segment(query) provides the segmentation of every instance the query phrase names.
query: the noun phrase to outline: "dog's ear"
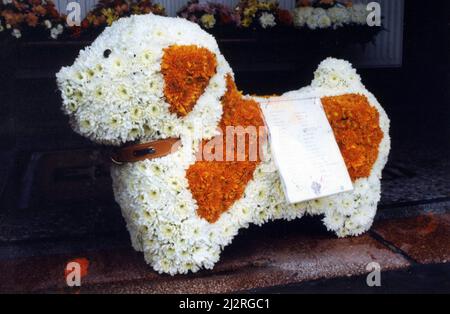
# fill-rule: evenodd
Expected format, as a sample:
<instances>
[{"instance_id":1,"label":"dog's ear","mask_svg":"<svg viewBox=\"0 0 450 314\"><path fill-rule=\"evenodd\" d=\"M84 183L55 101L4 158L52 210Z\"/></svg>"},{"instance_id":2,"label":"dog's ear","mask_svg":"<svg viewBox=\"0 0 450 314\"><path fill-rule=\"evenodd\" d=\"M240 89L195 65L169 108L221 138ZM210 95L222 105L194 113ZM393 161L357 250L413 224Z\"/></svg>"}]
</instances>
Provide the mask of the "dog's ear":
<instances>
[{"instance_id":1,"label":"dog's ear","mask_svg":"<svg viewBox=\"0 0 450 314\"><path fill-rule=\"evenodd\" d=\"M180 117L186 116L194 107L199 97L202 95L210 80L216 73L217 62L215 54L205 48L199 47L195 45L173 45L164 49L161 67L165 83L164 90L165 97L170 106L170 111Z\"/></svg>"}]
</instances>

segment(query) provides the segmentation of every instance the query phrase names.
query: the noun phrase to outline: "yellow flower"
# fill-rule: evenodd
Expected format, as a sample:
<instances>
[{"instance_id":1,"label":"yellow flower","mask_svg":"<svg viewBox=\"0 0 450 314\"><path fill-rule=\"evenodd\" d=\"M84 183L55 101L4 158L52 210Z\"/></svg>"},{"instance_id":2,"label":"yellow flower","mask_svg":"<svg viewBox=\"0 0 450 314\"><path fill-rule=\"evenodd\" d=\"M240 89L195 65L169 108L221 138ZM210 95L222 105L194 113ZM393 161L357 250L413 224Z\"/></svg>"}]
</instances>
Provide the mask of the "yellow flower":
<instances>
[{"instance_id":1,"label":"yellow flower","mask_svg":"<svg viewBox=\"0 0 450 314\"><path fill-rule=\"evenodd\" d=\"M256 7L249 7L245 9L244 10L244 16L247 17L253 17L257 11L259 9Z\"/></svg>"},{"instance_id":2,"label":"yellow flower","mask_svg":"<svg viewBox=\"0 0 450 314\"><path fill-rule=\"evenodd\" d=\"M203 26L208 29L212 28L215 26L216 20L214 16L215 15L209 14L206 14L202 15L201 19L200 19Z\"/></svg>"},{"instance_id":3,"label":"yellow flower","mask_svg":"<svg viewBox=\"0 0 450 314\"><path fill-rule=\"evenodd\" d=\"M111 26L114 21L118 19L118 17L111 8L107 8L109 9L102 9L102 14L106 17L106 21L109 26Z\"/></svg>"},{"instance_id":4,"label":"yellow flower","mask_svg":"<svg viewBox=\"0 0 450 314\"><path fill-rule=\"evenodd\" d=\"M259 3L259 9L264 10L270 10L270 5L271 4L267 3L263 2L265 3Z\"/></svg>"},{"instance_id":5,"label":"yellow flower","mask_svg":"<svg viewBox=\"0 0 450 314\"><path fill-rule=\"evenodd\" d=\"M243 19L241 23L242 26L245 27L249 27L252 22L252 19L247 17Z\"/></svg>"},{"instance_id":6,"label":"yellow flower","mask_svg":"<svg viewBox=\"0 0 450 314\"><path fill-rule=\"evenodd\" d=\"M156 14L166 15L165 14L165 9L163 5L159 3L158 3L154 5L153 13Z\"/></svg>"},{"instance_id":7,"label":"yellow flower","mask_svg":"<svg viewBox=\"0 0 450 314\"><path fill-rule=\"evenodd\" d=\"M134 15L135 14L139 14L140 12L140 8L138 6L134 5L131 7L131 10Z\"/></svg>"},{"instance_id":8,"label":"yellow flower","mask_svg":"<svg viewBox=\"0 0 450 314\"><path fill-rule=\"evenodd\" d=\"M96 18L96 16L92 14L90 14L85 18L88 20L89 24L93 24L93 23Z\"/></svg>"}]
</instances>

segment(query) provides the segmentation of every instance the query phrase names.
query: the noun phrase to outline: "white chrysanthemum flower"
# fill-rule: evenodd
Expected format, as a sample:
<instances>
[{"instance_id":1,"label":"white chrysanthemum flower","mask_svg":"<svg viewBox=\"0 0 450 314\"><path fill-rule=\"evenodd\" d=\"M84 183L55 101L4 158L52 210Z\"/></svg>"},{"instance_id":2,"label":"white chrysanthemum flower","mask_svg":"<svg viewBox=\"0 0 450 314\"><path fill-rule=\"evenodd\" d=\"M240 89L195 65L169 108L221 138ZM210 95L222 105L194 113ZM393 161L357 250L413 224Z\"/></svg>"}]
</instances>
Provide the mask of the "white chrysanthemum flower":
<instances>
[{"instance_id":1,"label":"white chrysanthemum flower","mask_svg":"<svg viewBox=\"0 0 450 314\"><path fill-rule=\"evenodd\" d=\"M321 8L314 8L310 16L306 19L306 23L308 27L312 30L314 30L318 28L320 29L327 28L331 26L331 22L330 18L327 14L327 11Z\"/></svg>"},{"instance_id":2,"label":"white chrysanthemum flower","mask_svg":"<svg viewBox=\"0 0 450 314\"><path fill-rule=\"evenodd\" d=\"M364 226L371 222L373 218L371 214L372 214L372 210L371 210L367 208L363 207L361 208L360 208L353 213L350 219L354 225Z\"/></svg>"},{"instance_id":3,"label":"white chrysanthemum flower","mask_svg":"<svg viewBox=\"0 0 450 314\"><path fill-rule=\"evenodd\" d=\"M367 17L369 12L367 10L367 5L362 3L355 3L350 9L350 11L351 21L356 24L362 25L367 24Z\"/></svg>"},{"instance_id":4,"label":"white chrysanthemum flower","mask_svg":"<svg viewBox=\"0 0 450 314\"><path fill-rule=\"evenodd\" d=\"M331 26L331 20L329 16L325 14L324 15L320 15L317 22L318 27L322 29L327 28Z\"/></svg>"},{"instance_id":5,"label":"white chrysanthemum flower","mask_svg":"<svg viewBox=\"0 0 450 314\"><path fill-rule=\"evenodd\" d=\"M350 13L348 9L344 7L335 6L327 10L327 14L329 17L334 28L343 26L351 22L351 17Z\"/></svg>"},{"instance_id":6,"label":"white chrysanthemum flower","mask_svg":"<svg viewBox=\"0 0 450 314\"><path fill-rule=\"evenodd\" d=\"M337 203L337 207L336 210L343 215L351 215L354 213L355 209L355 199L353 194L343 194Z\"/></svg>"},{"instance_id":7,"label":"white chrysanthemum flower","mask_svg":"<svg viewBox=\"0 0 450 314\"><path fill-rule=\"evenodd\" d=\"M325 9L318 7L319 8L314 8L312 14L313 15L320 16L327 15L327 11Z\"/></svg>"},{"instance_id":8,"label":"white chrysanthemum flower","mask_svg":"<svg viewBox=\"0 0 450 314\"><path fill-rule=\"evenodd\" d=\"M306 23L309 29L313 30L317 29L319 25L319 20L318 22L319 17L315 15L310 15L307 20Z\"/></svg>"},{"instance_id":9,"label":"white chrysanthemum flower","mask_svg":"<svg viewBox=\"0 0 450 314\"><path fill-rule=\"evenodd\" d=\"M275 26L276 26L275 16L273 14L266 12L263 12L259 18L259 21L262 28L266 29L267 28L271 28Z\"/></svg>"},{"instance_id":10,"label":"white chrysanthemum flower","mask_svg":"<svg viewBox=\"0 0 450 314\"><path fill-rule=\"evenodd\" d=\"M22 37L21 31L18 29L13 29L12 33L10 34L14 37L18 39Z\"/></svg>"},{"instance_id":11,"label":"white chrysanthemum flower","mask_svg":"<svg viewBox=\"0 0 450 314\"><path fill-rule=\"evenodd\" d=\"M293 22L296 27L304 27L308 19L312 14L313 12L313 8L308 6L309 7L298 7L293 10Z\"/></svg>"},{"instance_id":12,"label":"white chrysanthemum flower","mask_svg":"<svg viewBox=\"0 0 450 314\"><path fill-rule=\"evenodd\" d=\"M327 207L327 202L326 198L322 198L318 199L312 200L308 202L307 211L308 213L312 215L316 215L322 213Z\"/></svg>"},{"instance_id":13,"label":"white chrysanthemum flower","mask_svg":"<svg viewBox=\"0 0 450 314\"><path fill-rule=\"evenodd\" d=\"M332 214L326 215L325 216L323 220L324 223L328 230L333 231L339 230L344 225L345 221L345 216L337 212L333 212Z\"/></svg>"},{"instance_id":14,"label":"white chrysanthemum flower","mask_svg":"<svg viewBox=\"0 0 450 314\"><path fill-rule=\"evenodd\" d=\"M51 29L52 27L52 25L51 20L50 22L47 18L44 22L44 26L48 29Z\"/></svg>"},{"instance_id":15,"label":"white chrysanthemum flower","mask_svg":"<svg viewBox=\"0 0 450 314\"><path fill-rule=\"evenodd\" d=\"M53 39L57 39L58 37L61 33L57 28L52 28L50 31L50 37Z\"/></svg>"},{"instance_id":16,"label":"white chrysanthemum flower","mask_svg":"<svg viewBox=\"0 0 450 314\"><path fill-rule=\"evenodd\" d=\"M156 231L157 237L163 241L169 241L177 234L178 230L177 226L173 224L169 223L162 223L158 225Z\"/></svg>"}]
</instances>

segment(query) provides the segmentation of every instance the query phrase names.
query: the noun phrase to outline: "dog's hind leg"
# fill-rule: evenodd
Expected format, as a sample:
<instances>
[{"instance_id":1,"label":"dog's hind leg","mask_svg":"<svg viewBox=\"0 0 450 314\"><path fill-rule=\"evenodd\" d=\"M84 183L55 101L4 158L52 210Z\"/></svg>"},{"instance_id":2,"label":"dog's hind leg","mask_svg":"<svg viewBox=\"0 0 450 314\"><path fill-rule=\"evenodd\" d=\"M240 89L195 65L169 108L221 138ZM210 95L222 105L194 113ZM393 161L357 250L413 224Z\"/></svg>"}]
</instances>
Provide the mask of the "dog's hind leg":
<instances>
[{"instance_id":1,"label":"dog's hind leg","mask_svg":"<svg viewBox=\"0 0 450 314\"><path fill-rule=\"evenodd\" d=\"M324 216L323 221L327 229L335 233L338 237L357 236L362 234L370 229L377 210L377 205L379 200L380 182L372 177L361 179L354 182L354 191L333 197L333 200L329 202L323 211ZM338 201L336 197L340 199Z\"/></svg>"}]
</instances>

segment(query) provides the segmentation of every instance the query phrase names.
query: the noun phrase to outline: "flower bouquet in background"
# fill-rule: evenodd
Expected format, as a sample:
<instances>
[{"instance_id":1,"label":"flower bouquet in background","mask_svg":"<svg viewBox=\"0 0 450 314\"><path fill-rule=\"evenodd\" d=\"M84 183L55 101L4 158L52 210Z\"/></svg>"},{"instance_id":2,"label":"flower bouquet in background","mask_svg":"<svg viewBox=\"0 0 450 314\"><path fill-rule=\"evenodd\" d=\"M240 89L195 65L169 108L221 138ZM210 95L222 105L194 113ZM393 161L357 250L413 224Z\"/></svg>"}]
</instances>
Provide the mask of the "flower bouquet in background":
<instances>
[{"instance_id":1,"label":"flower bouquet in background","mask_svg":"<svg viewBox=\"0 0 450 314\"><path fill-rule=\"evenodd\" d=\"M231 8L223 4L210 2L205 3L201 3L197 0L190 1L177 12L178 16L198 24L207 31L215 34L219 33L223 34L225 32L236 30L236 26L240 24L239 19L239 15L234 12Z\"/></svg>"},{"instance_id":2,"label":"flower bouquet in background","mask_svg":"<svg viewBox=\"0 0 450 314\"><path fill-rule=\"evenodd\" d=\"M359 43L363 44L373 41L375 36L383 27L368 26L367 19L369 12L366 4L342 0L341 1L333 0L298 0L295 8L292 12L294 26L299 29L305 32L312 32L317 36L321 33L331 41L338 41L341 43Z\"/></svg>"},{"instance_id":3,"label":"flower bouquet in background","mask_svg":"<svg viewBox=\"0 0 450 314\"><path fill-rule=\"evenodd\" d=\"M253 0L241 0L237 6L236 11L240 18L240 27L255 30L266 30L281 27L287 27L292 26L293 20L290 12L279 8L279 3L273 0L269 1Z\"/></svg>"},{"instance_id":4,"label":"flower bouquet in background","mask_svg":"<svg viewBox=\"0 0 450 314\"><path fill-rule=\"evenodd\" d=\"M331 28L335 29L349 25L365 25L368 13L364 4L357 4L353 5L350 1L318 0L317 1L301 0L297 2L297 6L293 11L293 18L295 27L300 28L306 27L312 30Z\"/></svg>"},{"instance_id":5,"label":"flower bouquet in background","mask_svg":"<svg viewBox=\"0 0 450 314\"><path fill-rule=\"evenodd\" d=\"M145 14L152 13L158 15L166 15L164 7L160 4L156 4L149 0L127 1L129 0L100 0L93 10L88 13L81 23L81 27L72 27L72 37L77 38L82 36L83 37L94 38L103 31L105 27L110 26L115 21L122 17L126 17L135 14Z\"/></svg>"},{"instance_id":6,"label":"flower bouquet in background","mask_svg":"<svg viewBox=\"0 0 450 314\"><path fill-rule=\"evenodd\" d=\"M60 14L56 9L54 3L50 0L1 0L0 5L0 36L4 38L7 37L12 37L17 39L24 38L29 40L58 39L65 33L66 27L65 17Z\"/></svg>"}]
</instances>

